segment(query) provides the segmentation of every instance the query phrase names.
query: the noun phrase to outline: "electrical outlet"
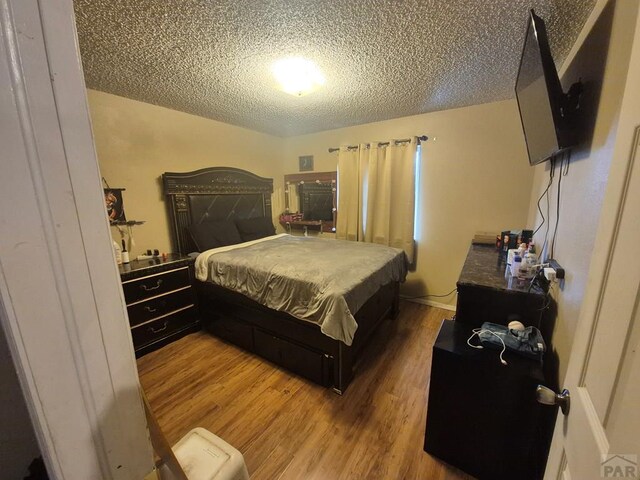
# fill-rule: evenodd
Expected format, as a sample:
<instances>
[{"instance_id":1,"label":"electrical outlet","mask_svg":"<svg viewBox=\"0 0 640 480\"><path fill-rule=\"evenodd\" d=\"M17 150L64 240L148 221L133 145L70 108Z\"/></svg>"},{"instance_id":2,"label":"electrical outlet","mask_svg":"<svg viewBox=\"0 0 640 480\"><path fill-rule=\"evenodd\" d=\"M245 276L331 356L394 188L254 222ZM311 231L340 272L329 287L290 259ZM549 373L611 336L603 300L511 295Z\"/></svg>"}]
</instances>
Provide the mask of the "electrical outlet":
<instances>
[{"instance_id":1,"label":"electrical outlet","mask_svg":"<svg viewBox=\"0 0 640 480\"><path fill-rule=\"evenodd\" d=\"M544 270L544 276L549 282L553 282L556 281L556 273L555 269L549 267L545 267Z\"/></svg>"},{"instance_id":2,"label":"electrical outlet","mask_svg":"<svg viewBox=\"0 0 640 480\"><path fill-rule=\"evenodd\" d=\"M548 259L546 263L548 263L550 268L554 269L556 273L555 272L555 276L557 280L561 280L565 279L565 271L556 260L552 259Z\"/></svg>"}]
</instances>

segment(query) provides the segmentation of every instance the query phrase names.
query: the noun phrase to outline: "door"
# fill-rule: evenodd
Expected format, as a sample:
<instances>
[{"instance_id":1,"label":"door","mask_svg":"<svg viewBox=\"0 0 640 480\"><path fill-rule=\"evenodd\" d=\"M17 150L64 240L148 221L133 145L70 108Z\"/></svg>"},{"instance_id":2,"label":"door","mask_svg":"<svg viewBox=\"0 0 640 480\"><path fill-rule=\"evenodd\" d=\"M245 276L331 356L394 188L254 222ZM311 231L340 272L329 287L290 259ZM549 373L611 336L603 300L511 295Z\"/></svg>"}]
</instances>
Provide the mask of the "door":
<instances>
[{"instance_id":1,"label":"door","mask_svg":"<svg viewBox=\"0 0 640 480\"><path fill-rule=\"evenodd\" d=\"M640 15L636 21L636 29L612 162L583 305L564 385L571 393L571 407L567 416L559 415L545 478L556 479L640 478L640 416L638 406L640 395L640 362L638 350L640 346L639 290L640 280L640 123Z\"/></svg>"},{"instance_id":2,"label":"door","mask_svg":"<svg viewBox=\"0 0 640 480\"><path fill-rule=\"evenodd\" d=\"M6 338L50 479L137 480L153 469L153 456L147 432L127 316L112 248L93 140L75 30L72 0L0 0L0 325ZM3 470L0 478L8 478Z\"/></svg>"}]
</instances>

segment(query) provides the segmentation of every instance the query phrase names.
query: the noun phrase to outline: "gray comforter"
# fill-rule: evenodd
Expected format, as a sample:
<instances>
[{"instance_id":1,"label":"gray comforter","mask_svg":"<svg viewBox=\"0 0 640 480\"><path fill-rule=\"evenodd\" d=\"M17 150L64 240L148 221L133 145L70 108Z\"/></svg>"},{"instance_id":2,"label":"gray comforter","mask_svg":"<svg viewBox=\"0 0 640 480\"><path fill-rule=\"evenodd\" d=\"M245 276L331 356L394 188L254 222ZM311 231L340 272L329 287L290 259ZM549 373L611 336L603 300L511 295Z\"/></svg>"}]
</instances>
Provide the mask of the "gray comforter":
<instances>
[{"instance_id":1,"label":"gray comforter","mask_svg":"<svg viewBox=\"0 0 640 480\"><path fill-rule=\"evenodd\" d=\"M280 235L247 245L241 244L232 250L216 249L201 253L196 262L196 274L199 280L210 282L240 293L272 309L286 312L300 319L318 324L325 335L351 345L358 326L353 315L380 287L393 281L404 281L406 274L406 264L404 252L398 249L369 243L359 243L347 241Z\"/></svg>"}]
</instances>

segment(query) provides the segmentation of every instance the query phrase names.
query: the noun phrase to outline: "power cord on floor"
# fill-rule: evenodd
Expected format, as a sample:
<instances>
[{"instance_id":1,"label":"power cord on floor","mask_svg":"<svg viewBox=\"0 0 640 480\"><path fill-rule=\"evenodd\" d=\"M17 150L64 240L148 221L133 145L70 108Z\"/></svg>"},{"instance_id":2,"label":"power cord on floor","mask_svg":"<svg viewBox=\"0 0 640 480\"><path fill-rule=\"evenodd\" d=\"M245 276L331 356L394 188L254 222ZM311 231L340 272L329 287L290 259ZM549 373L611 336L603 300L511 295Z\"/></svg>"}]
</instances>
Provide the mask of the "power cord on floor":
<instances>
[{"instance_id":1,"label":"power cord on floor","mask_svg":"<svg viewBox=\"0 0 640 480\"><path fill-rule=\"evenodd\" d=\"M453 294L454 292L457 293L457 287L445 294L440 295L438 294L430 294L408 297L410 296L402 296L403 299L411 300L412 299L428 298L431 297L438 298L442 298L447 297Z\"/></svg>"}]
</instances>

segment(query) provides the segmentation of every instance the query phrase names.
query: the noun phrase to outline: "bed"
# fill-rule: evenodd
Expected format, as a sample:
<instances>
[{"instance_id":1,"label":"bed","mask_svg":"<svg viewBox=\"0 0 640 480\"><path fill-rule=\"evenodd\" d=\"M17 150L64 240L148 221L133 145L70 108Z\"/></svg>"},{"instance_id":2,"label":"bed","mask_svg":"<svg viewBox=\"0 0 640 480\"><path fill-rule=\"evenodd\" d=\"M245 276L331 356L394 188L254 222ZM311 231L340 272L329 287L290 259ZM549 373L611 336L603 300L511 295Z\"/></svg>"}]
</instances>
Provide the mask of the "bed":
<instances>
[{"instance_id":1,"label":"bed","mask_svg":"<svg viewBox=\"0 0 640 480\"><path fill-rule=\"evenodd\" d=\"M389 262L385 264L384 253L380 259L360 263L373 263L372 273L363 273L360 284L350 286L345 283L345 305L333 298L317 303L324 308L313 309L306 318L301 309L285 311L281 304L291 302L262 293L249 291L236 280L246 277L246 272L232 276L241 266L254 268L249 276L262 280L253 283L275 286L279 280L272 273L284 265L282 259L288 260L298 243L302 246L296 260L301 268L289 268L304 279L325 273L338 279L350 276L327 262L341 244L336 240L301 239L284 235L250 237L251 232L242 232L242 239L225 238L224 248L204 250L197 234L202 231L217 234L211 226L234 222L239 226L263 222L273 225L271 210L272 179L263 178L243 170L227 167L214 167L191 172L162 174L175 250L181 254L203 251L196 260L197 287L203 328L215 335L341 394L345 391L353 376L354 367L372 333L383 320L398 315L399 284L406 274L403 255L401 268L392 248L388 250ZM346 305L349 311L340 325L327 312L327 304L340 314ZM342 242L345 248L364 247L361 259L371 254L365 249L380 247ZM315 249L326 251L320 256L313 257ZM307 293L302 291L288 297L297 298ZM212 283L231 276L233 281ZM313 273L303 272L302 268L311 268ZM315 246L309 242L323 242ZM351 268L357 270L357 261Z\"/></svg>"}]
</instances>

